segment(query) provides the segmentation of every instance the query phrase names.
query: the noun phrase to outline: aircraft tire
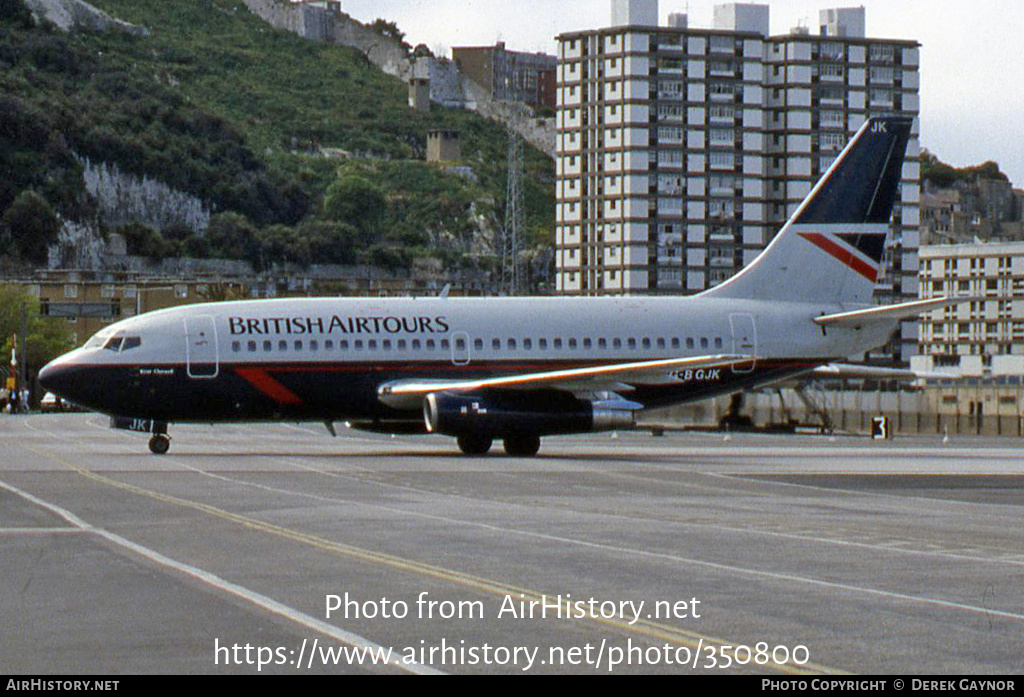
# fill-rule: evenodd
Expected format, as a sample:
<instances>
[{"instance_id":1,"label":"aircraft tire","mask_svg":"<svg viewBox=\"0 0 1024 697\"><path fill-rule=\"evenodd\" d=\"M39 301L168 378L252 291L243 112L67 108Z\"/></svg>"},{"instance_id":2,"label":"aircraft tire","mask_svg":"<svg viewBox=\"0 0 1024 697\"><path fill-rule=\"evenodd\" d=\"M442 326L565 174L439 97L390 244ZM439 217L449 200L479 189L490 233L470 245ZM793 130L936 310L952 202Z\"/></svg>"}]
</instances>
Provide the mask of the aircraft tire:
<instances>
[{"instance_id":1,"label":"aircraft tire","mask_svg":"<svg viewBox=\"0 0 1024 697\"><path fill-rule=\"evenodd\" d=\"M490 437L475 435L463 435L457 437L457 443L462 453L466 455L477 456L487 455L492 445L493 441Z\"/></svg>"},{"instance_id":2,"label":"aircraft tire","mask_svg":"<svg viewBox=\"0 0 1024 697\"><path fill-rule=\"evenodd\" d=\"M538 453L540 446L540 437L532 434L518 434L520 435L511 436L504 438L504 448L506 453L511 456L524 457L532 457Z\"/></svg>"},{"instance_id":3,"label":"aircraft tire","mask_svg":"<svg viewBox=\"0 0 1024 697\"><path fill-rule=\"evenodd\" d=\"M152 453L156 455L163 455L168 452L170 445L170 438L165 434L157 434L152 436L149 442L149 448Z\"/></svg>"}]
</instances>

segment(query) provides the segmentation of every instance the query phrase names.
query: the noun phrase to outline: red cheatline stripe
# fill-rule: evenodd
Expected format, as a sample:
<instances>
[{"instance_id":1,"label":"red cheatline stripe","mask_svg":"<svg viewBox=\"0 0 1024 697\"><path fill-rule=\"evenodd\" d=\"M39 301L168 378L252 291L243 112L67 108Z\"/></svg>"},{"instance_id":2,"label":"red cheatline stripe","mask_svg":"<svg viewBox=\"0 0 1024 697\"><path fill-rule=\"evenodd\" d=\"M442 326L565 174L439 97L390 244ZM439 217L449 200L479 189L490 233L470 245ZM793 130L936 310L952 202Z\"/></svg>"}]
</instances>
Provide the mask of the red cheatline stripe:
<instances>
[{"instance_id":1,"label":"red cheatline stripe","mask_svg":"<svg viewBox=\"0 0 1024 697\"><path fill-rule=\"evenodd\" d=\"M872 282L876 282L878 270L851 253L823 235L818 233L800 233L800 236L806 239Z\"/></svg>"},{"instance_id":2,"label":"red cheatline stripe","mask_svg":"<svg viewBox=\"0 0 1024 697\"><path fill-rule=\"evenodd\" d=\"M293 405L302 404L302 399L297 395L272 377L263 368L236 368L237 374L254 386L256 389L280 403Z\"/></svg>"}]
</instances>

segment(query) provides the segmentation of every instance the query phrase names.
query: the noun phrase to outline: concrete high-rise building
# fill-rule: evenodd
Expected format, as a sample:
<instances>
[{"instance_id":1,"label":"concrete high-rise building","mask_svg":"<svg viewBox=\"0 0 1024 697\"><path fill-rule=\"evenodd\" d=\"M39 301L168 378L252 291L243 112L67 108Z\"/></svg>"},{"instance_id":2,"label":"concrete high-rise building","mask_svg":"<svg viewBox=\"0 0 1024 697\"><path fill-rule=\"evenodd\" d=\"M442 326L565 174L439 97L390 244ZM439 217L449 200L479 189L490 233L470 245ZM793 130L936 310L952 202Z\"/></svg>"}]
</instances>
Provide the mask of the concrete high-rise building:
<instances>
[{"instance_id":1,"label":"concrete high-rise building","mask_svg":"<svg viewBox=\"0 0 1024 697\"><path fill-rule=\"evenodd\" d=\"M918 116L918 44L914 41L883 40L854 35L863 22L841 13L836 20L845 36L815 36L806 31L768 36L768 6L735 3L715 8L715 28L649 26L649 15L658 16L657 0L614 0L612 27L559 36L556 273L557 292L568 295L677 294L698 292L721 283L751 261L772 238L849 139L870 115L895 113ZM881 285L883 295L905 300L917 298L917 237L919 188L918 127L915 123L889 255L889 274ZM613 19L640 15L644 22L625 26ZM898 341L917 346L912 331ZM891 351L899 357L904 347L896 344Z\"/></svg>"}]
</instances>

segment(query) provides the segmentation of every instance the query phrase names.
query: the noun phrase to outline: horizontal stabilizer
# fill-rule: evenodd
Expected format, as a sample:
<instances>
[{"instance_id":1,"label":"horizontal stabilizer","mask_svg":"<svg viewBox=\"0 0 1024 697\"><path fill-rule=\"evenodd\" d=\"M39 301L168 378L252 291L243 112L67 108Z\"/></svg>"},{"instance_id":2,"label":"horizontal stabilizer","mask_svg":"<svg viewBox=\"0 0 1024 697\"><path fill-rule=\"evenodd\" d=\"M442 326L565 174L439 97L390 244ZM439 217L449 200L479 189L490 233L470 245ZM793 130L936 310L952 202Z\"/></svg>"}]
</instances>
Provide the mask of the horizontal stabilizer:
<instances>
[{"instance_id":1,"label":"horizontal stabilizer","mask_svg":"<svg viewBox=\"0 0 1024 697\"><path fill-rule=\"evenodd\" d=\"M917 317L924 313L937 308L969 301L975 298L949 297L941 297L886 306L871 307L864 309L816 317L813 321L818 325L826 327L834 326L852 328L859 328L863 326L878 323L893 323L903 320Z\"/></svg>"},{"instance_id":2,"label":"horizontal stabilizer","mask_svg":"<svg viewBox=\"0 0 1024 697\"><path fill-rule=\"evenodd\" d=\"M913 380L918 379L958 379L957 375L946 373L930 371L918 371L910 369L886 368L860 365L832 363L815 369L811 372L817 377L852 378L897 379Z\"/></svg>"}]
</instances>

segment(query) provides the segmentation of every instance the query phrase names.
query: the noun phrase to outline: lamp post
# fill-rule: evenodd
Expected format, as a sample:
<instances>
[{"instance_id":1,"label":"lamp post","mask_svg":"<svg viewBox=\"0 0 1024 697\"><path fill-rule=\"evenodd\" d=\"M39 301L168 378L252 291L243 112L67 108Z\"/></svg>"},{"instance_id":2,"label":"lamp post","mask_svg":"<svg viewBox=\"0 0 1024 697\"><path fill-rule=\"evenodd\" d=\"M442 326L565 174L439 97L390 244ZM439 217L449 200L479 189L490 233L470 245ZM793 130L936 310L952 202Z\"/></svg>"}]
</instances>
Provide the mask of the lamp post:
<instances>
[{"instance_id":1,"label":"lamp post","mask_svg":"<svg viewBox=\"0 0 1024 697\"><path fill-rule=\"evenodd\" d=\"M28 374L27 372L28 358L26 351L27 347L27 304L22 301L21 312L21 324L19 349L20 357L20 371L18 375L19 385L20 389L25 389L28 385ZM12 343L12 350L15 348Z\"/></svg>"}]
</instances>

